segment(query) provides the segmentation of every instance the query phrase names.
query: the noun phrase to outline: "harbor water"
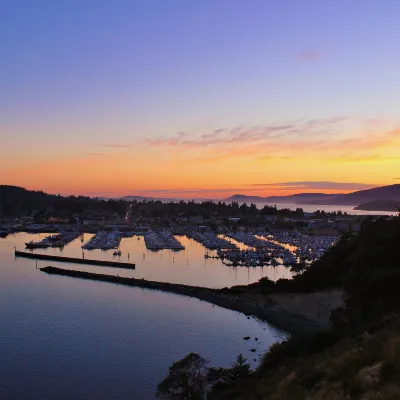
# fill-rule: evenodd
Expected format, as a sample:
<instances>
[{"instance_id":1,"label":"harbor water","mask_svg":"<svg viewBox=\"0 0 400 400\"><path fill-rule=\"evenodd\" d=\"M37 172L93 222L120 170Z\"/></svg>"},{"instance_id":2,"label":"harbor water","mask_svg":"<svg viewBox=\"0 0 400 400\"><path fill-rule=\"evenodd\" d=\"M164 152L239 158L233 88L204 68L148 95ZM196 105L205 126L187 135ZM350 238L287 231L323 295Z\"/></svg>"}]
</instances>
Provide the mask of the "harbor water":
<instances>
[{"instance_id":1,"label":"harbor water","mask_svg":"<svg viewBox=\"0 0 400 400\"><path fill-rule=\"evenodd\" d=\"M267 323L194 299L166 293L105 283L44 274L38 267L56 263L14 257L14 247L23 250L25 242L41 238L45 235L19 233L0 240L0 302L1 306L0 333L1 374L0 398L10 400L25 398L34 399L153 399L157 385L167 374L170 365L190 352L197 352L209 360L211 365L230 366L239 353L243 353L255 368L261 355L275 342L283 339L285 334ZM83 270L204 286L217 287L248 283L274 272L266 268L231 268L221 265L219 260L204 260L205 249L199 244L186 238L178 238L187 248L181 252L164 251L153 253L146 250L142 238L133 237L121 240L122 259L136 262L136 271L112 268L67 264L58 264L61 268ZM74 257L81 255L81 240L77 239L62 249L43 249L34 251L48 254L59 254ZM85 252L87 258L109 259L113 257L110 251L93 250ZM244 336L251 336L249 341L242 340ZM85 243L91 236L85 235ZM286 269L281 274L285 277Z\"/></svg>"}]
</instances>

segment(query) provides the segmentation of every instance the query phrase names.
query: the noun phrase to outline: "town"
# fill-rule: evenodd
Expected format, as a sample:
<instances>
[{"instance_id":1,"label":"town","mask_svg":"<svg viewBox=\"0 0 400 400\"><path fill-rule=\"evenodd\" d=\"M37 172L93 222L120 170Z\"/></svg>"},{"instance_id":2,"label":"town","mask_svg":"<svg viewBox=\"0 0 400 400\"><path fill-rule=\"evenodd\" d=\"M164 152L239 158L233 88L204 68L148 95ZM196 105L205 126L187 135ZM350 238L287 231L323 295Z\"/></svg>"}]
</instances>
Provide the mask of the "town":
<instances>
[{"instance_id":1,"label":"town","mask_svg":"<svg viewBox=\"0 0 400 400\"><path fill-rule=\"evenodd\" d=\"M38 242L30 241L25 244L28 249L55 247L62 247L85 232L95 234L85 244L82 237L82 250L89 251L95 249L114 250L113 255L121 256L119 246L122 237L142 236L148 250L155 251L166 249L174 251L181 251L185 249L178 237L185 235L204 246L205 258L219 258L226 266L250 266L279 265L292 266L300 264L304 266L322 256L328 248L335 244L342 235L359 231L363 220L378 218L373 216L355 215L339 212L305 212L301 209L279 209L275 206L240 203L178 201L180 202L103 200L78 197L60 198L56 196L43 194L46 201L44 206L43 200L38 208L34 208L36 192L25 191L24 195L33 199L29 212L23 211L24 207L13 208L9 204L2 208L0 223L0 235L4 237L15 232L47 233L51 234Z\"/></svg>"}]
</instances>

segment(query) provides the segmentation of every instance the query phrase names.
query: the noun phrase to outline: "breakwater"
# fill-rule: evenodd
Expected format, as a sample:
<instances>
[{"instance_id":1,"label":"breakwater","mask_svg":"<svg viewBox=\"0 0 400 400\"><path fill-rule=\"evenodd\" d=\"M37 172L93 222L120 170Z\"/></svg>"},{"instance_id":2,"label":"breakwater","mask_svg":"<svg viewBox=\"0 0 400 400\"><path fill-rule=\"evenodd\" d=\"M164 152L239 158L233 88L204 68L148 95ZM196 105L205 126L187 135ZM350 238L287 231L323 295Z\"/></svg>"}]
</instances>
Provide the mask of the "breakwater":
<instances>
[{"instance_id":1,"label":"breakwater","mask_svg":"<svg viewBox=\"0 0 400 400\"><path fill-rule=\"evenodd\" d=\"M323 327L308 319L281 309L277 309L272 306L265 305L261 305L255 301L241 297L227 289L215 289L171 283L150 281L142 279L121 277L113 275L100 274L81 271L67 270L49 266L39 270L51 275L58 275L90 280L106 282L152 290L159 290L189 297L193 297L213 304L221 307L241 312L247 315L251 315L265 321L269 322L279 328L292 334L312 333L323 329Z\"/></svg>"},{"instance_id":2,"label":"breakwater","mask_svg":"<svg viewBox=\"0 0 400 400\"><path fill-rule=\"evenodd\" d=\"M129 269L135 269L135 264L131 263L118 262L112 261L102 260L98 260L79 258L66 257L50 255L41 254L26 252L19 251L15 250L15 256L40 260L63 262L81 264L101 266L111 267L115 267Z\"/></svg>"}]
</instances>

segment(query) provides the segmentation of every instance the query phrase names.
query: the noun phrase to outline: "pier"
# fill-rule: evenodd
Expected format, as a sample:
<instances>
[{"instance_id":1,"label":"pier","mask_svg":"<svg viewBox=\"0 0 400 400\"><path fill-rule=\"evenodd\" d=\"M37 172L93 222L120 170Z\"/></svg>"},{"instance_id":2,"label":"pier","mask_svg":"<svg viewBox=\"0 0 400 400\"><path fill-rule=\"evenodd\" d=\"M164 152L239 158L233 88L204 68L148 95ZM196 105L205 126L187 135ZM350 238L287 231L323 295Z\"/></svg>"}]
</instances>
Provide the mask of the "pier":
<instances>
[{"instance_id":1,"label":"pier","mask_svg":"<svg viewBox=\"0 0 400 400\"><path fill-rule=\"evenodd\" d=\"M81 264L101 266L122 268L129 269L135 269L135 264L133 263L118 262L112 261L102 260L98 260L79 258L66 257L50 255L30 253L31 252L24 252L15 250L15 257L21 257L39 260L63 262Z\"/></svg>"}]
</instances>

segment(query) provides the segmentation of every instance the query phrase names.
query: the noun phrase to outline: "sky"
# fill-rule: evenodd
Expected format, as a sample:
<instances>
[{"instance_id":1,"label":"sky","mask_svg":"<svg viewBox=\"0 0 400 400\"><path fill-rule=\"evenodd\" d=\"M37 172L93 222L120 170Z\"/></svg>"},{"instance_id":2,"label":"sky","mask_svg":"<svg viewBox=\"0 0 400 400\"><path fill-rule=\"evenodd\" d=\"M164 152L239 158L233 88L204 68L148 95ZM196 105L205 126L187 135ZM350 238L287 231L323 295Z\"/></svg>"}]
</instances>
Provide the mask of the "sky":
<instances>
[{"instance_id":1,"label":"sky","mask_svg":"<svg viewBox=\"0 0 400 400\"><path fill-rule=\"evenodd\" d=\"M261 196L290 194L300 192L344 193L376 186L399 183L400 151L400 23L400 2L396 0L37 0L0 0L0 184L9 184L54 193L112 197L128 195L195 198L224 198L236 193Z\"/></svg>"}]
</instances>

